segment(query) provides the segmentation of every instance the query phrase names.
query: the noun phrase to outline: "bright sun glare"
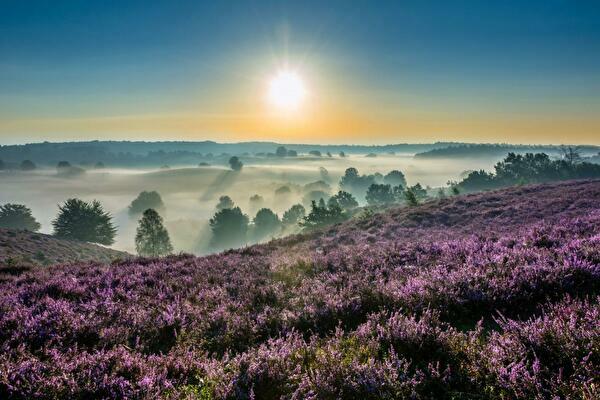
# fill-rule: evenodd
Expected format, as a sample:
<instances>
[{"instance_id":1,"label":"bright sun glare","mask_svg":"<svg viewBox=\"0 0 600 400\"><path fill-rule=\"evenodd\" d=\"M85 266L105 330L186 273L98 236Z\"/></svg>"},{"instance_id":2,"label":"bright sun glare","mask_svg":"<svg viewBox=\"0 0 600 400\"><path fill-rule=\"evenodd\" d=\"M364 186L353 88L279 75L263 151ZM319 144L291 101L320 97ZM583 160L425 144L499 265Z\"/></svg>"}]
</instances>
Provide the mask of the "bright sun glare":
<instances>
[{"instance_id":1,"label":"bright sun glare","mask_svg":"<svg viewBox=\"0 0 600 400\"><path fill-rule=\"evenodd\" d=\"M270 104L283 111L294 111L299 108L306 96L306 91L304 83L300 76L295 71L283 70L277 73L272 79L269 84L268 99Z\"/></svg>"}]
</instances>

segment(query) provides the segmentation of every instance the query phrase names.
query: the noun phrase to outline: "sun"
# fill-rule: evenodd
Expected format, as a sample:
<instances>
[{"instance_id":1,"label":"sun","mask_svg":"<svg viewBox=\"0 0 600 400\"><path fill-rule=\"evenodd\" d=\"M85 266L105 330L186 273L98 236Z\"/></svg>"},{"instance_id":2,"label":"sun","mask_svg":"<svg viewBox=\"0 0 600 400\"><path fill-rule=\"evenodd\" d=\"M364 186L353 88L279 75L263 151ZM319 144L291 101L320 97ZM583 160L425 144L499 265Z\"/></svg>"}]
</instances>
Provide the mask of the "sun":
<instances>
[{"instance_id":1,"label":"sun","mask_svg":"<svg viewBox=\"0 0 600 400\"><path fill-rule=\"evenodd\" d=\"M303 102L307 93L303 80L295 71L287 70L281 70L269 81L268 96L268 100L270 104L280 110L288 112L297 110Z\"/></svg>"}]
</instances>

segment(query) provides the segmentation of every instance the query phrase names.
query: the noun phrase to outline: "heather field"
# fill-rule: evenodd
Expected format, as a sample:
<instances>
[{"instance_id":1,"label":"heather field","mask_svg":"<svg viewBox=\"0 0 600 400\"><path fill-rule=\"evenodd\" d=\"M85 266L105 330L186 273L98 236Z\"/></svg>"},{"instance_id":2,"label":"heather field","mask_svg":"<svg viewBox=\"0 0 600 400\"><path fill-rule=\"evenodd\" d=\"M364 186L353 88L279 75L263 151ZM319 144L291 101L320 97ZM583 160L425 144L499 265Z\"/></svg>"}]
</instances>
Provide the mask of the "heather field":
<instances>
[{"instance_id":1,"label":"heather field","mask_svg":"<svg viewBox=\"0 0 600 400\"><path fill-rule=\"evenodd\" d=\"M182 255L158 259L135 259L105 264L59 265L27 272L0 283L0 399L168 398L213 399L595 399L600 398L600 180L518 187L427 202L421 206L361 214L347 222L313 233L292 236L265 244L205 257Z\"/></svg>"}]
</instances>

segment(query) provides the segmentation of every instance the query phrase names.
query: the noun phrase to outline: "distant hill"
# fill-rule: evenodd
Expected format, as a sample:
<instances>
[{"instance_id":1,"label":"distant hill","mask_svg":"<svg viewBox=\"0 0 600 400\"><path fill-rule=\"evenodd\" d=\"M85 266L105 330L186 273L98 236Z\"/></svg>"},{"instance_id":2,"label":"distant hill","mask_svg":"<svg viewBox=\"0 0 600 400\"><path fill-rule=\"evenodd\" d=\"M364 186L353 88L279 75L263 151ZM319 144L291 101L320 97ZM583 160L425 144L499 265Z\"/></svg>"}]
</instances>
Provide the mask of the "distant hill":
<instances>
[{"instance_id":1,"label":"distant hill","mask_svg":"<svg viewBox=\"0 0 600 400\"><path fill-rule=\"evenodd\" d=\"M499 159L505 157L509 152L518 153L524 153L528 152L537 153L543 152L549 155L557 155L561 154L561 146L547 145L521 145L499 144L458 144L439 148L431 149L415 154L415 158L425 159L442 158L495 158ZM597 154L600 150L600 146L593 146L576 146L583 156L587 156Z\"/></svg>"},{"instance_id":2,"label":"distant hill","mask_svg":"<svg viewBox=\"0 0 600 400\"><path fill-rule=\"evenodd\" d=\"M92 261L107 263L117 259L123 259L129 257L128 253L106 248L98 245L67 240L58 239L50 235L20 230L10 230L0 228L0 276L4 274L17 274L38 266L45 266L62 263L70 263Z\"/></svg>"},{"instance_id":3,"label":"distant hill","mask_svg":"<svg viewBox=\"0 0 600 400\"><path fill-rule=\"evenodd\" d=\"M23 277L0 282L0 398L261 399L470 399L597 398L600 296L600 180L524 186L430 201L416 207L398 207L374 214L368 212L346 222L325 229L204 257L179 255L156 259L137 258L105 265L89 263L43 268Z\"/></svg>"},{"instance_id":4,"label":"distant hill","mask_svg":"<svg viewBox=\"0 0 600 400\"><path fill-rule=\"evenodd\" d=\"M75 165L86 165L93 166L99 162L109 166L135 166L196 164L200 162L212 163L217 160L221 163L226 163L230 155L250 156L258 154L274 156L277 148L282 145L291 150L306 154L310 151L318 151L325 155L328 151L337 157L340 151L347 154L386 153L399 153L410 154L453 145L453 143L406 144L394 144L377 146L353 145L285 144L270 142L219 143L211 141L186 142L98 141L74 142L53 143L49 142L0 146L0 158L8 168L17 168L23 160L30 160L39 165L53 167L60 161L66 160Z\"/></svg>"}]
</instances>

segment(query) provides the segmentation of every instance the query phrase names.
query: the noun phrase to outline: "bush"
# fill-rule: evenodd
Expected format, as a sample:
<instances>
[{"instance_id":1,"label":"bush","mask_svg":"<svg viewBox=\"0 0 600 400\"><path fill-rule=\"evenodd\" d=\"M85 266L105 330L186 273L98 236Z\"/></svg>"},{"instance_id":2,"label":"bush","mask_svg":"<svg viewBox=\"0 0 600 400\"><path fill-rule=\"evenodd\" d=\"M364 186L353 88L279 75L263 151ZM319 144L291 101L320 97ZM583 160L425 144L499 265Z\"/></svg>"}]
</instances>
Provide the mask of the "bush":
<instances>
[{"instance_id":1,"label":"bush","mask_svg":"<svg viewBox=\"0 0 600 400\"><path fill-rule=\"evenodd\" d=\"M137 229L135 240L136 250L139 255L150 257L157 257L170 254L173 250L168 233L164 226L162 217L153 209L147 209L144 212Z\"/></svg>"},{"instance_id":2,"label":"bush","mask_svg":"<svg viewBox=\"0 0 600 400\"><path fill-rule=\"evenodd\" d=\"M61 238L107 245L113 244L116 233L116 229L112 222L112 216L102 208L101 204L96 199L89 203L83 201L79 199L69 199L61 206L59 206L59 213L56 219L52 221L55 236Z\"/></svg>"},{"instance_id":3,"label":"bush","mask_svg":"<svg viewBox=\"0 0 600 400\"><path fill-rule=\"evenodd\" d=\"M348 218L347 216L338 204L333 203L328 206L326 205L324 200L321 198L318 203L313 200L311 204L311 210L309 215L305 216L300 224L303 227L307 229L312 229L321 227L341 222Z\"/></svg>"},{"instance_id":4,"label":"bush","mask_svg":"<svg viewBox=\"0 0 600 400\"><path fill-rule=\"evenodd\" d=\"M34 232L39 230L41 226L34 218L30 209L24 205L8 203L0 207L0 227L10 229L18 229L32 231Z\"/></svg>"}]
</instances>

